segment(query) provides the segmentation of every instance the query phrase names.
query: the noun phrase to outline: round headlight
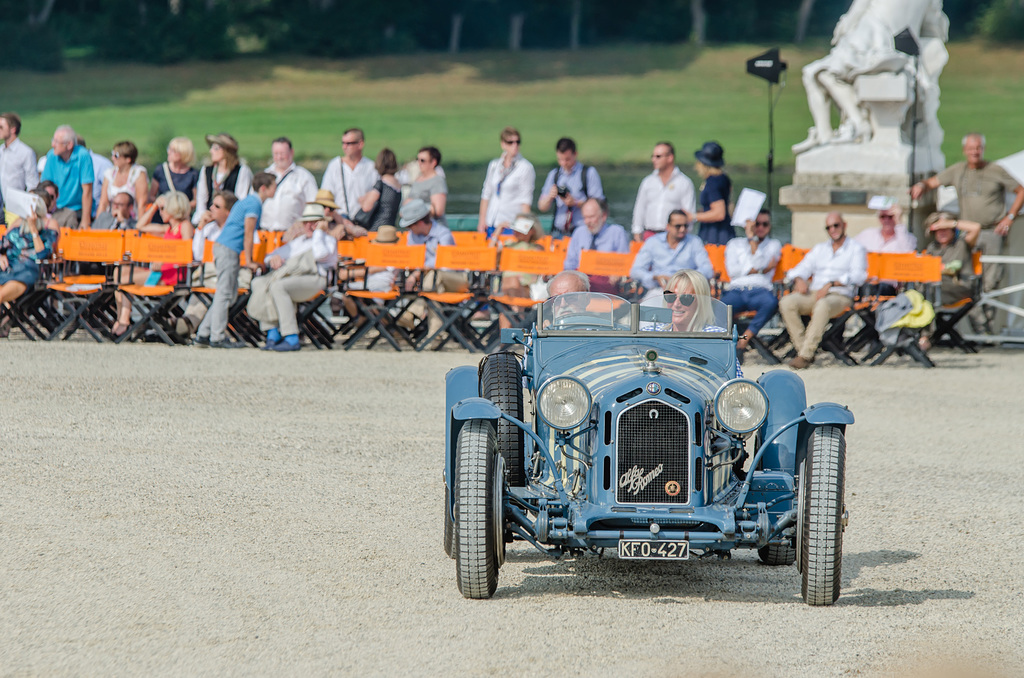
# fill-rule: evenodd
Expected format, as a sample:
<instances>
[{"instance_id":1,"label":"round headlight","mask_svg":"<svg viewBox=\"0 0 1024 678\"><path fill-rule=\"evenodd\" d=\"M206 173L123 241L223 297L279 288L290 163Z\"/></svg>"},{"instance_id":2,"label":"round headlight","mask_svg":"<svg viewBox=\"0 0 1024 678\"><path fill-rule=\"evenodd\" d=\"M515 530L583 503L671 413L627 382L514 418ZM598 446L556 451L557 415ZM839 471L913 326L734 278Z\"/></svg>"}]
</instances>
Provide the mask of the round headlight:
<instances>
[{"instance_id":1,"label":"round headlight","mask_svg":"<svg viewBox=\"0 0 1024 678\"><path fill-rule=\"evenodd\" d=\"M725 383L719 390L715 398L715 415L721 426L733 433L744 434L752 432L762 424L767 414L768 400L762 388L754 382L742 378Z\"/></svg>"},{"instance_id":2,"label":"round headlight","mask_svg":"<svg viewBox=\"0 0 1024 678\"><path fill-rule=\"evenodd\" d=\"M550 380L542 386L538 395L538 412L545 422L554 428L564 430L576 428L588 417L592 404L591 394L584 384L575 378L567 377L558 377Z\"/></svg>"}]
</instances>

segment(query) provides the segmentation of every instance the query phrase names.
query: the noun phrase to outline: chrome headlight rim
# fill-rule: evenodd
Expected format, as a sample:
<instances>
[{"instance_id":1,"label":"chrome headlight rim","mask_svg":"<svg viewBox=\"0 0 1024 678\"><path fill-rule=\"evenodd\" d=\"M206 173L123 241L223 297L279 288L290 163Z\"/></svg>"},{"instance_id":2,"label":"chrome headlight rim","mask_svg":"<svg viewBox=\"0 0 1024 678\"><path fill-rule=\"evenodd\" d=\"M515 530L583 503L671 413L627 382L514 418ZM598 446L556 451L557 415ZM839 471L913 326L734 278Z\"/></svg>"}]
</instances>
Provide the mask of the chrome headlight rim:
<instances>
[{"instance_id":1,"label":"chrome headlight rim","mask_svg":"<svg viewBox=\"0 0 1024 678\"><path fill-rule=\"evenodd\" d=\"M719 388L714 398L714 412L716 420L720 426L731 433L738 435L748 435L759 428L767 418L769 403L765 390L755 381L744 378L737 378L728 381ZM721 412L721 406L730 389L738 385L752 386L761 397L763 401L763 411L756 425L747 428L739 429L728 426L725 422Z\"/></svg>"},{"instance_id":2,"label":"chrome headlight rim","mask_svg":"<svg viewBox=\"0 0 1024 678\"><path fill-rule=\"evenodd\" d=\"M536 399L538 416L547 425L557 430L566 431L576 428L585 422L590 415L593 405L593 397L589 389L583 381L575 377L562 375L552 377L545 381L538 390ZM585 407L581 407L581 417L571 425L559 424L551 421L544 411L544 396L548 389L560 382L572 382L579 385L586 397Z\"/></svg>"}]
</instances>

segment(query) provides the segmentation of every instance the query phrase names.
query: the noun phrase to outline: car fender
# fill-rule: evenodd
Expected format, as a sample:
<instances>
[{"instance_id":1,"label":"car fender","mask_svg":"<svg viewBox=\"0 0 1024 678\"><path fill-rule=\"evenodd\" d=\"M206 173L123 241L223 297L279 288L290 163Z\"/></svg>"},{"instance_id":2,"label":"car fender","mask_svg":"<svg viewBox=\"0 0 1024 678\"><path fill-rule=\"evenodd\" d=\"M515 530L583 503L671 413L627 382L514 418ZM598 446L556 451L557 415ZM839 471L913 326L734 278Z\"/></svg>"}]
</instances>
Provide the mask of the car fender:
<instances>
[{"instance_id":1,"label":"car fender","mask_svg":"<svg viewBox=\"0 0 1024 678\"><path fill-rule=\"evenodd\" d=\"M768 396L769 404L767 417L759 432L759 441L768 440L780 430L800 417L807 408L805 388L802 379L792 372L781 370L774 370L765 373L757 381ZM760 468L767 470L778 470L793 473L796 467L796 460L801 437L797 426L782 433L767 446L760 462Z\"/></svg>"},{"instance_id":2,"label":"car fender","mask_svg":"<svg viewBox=\"0 0 1024 678\"><path fill-rule=\"evenodd\" d=\"M466 399L479 397L479 390L477 370L474 366L461 366L449 370L445 377L446 399L445 452L445 460L443 470L444 481L449 490L449 496L452 496L452 480L454 476L455 450L458 434L465 419L454 420L452 413L458 403Z\"/></svg>"}]
</instances>

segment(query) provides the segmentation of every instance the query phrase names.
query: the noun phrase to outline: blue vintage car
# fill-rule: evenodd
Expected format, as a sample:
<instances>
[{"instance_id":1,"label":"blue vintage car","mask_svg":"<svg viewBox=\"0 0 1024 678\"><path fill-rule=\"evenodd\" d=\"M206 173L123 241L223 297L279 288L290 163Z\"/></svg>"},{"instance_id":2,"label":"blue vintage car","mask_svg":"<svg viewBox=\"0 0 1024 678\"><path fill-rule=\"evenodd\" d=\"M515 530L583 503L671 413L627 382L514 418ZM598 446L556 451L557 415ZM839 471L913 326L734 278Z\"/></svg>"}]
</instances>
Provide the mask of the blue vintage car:
<instances>
[{"instance_id":1,"label":"blue vintage car","mask_svg":"<svg viewBox=\"0 0 1024 678\"><path fill-rule=\"evenodd\" d=\"M507 543L522 539L554 558L610 549L621 559L681 560L710 556L727 557L734 548L757 549L760 560L771 565L798 565L804 600L811 605L830 605L839 597L842 538L847 519L844 503L845 429L855 420L848 408L831 402L807 406L803 380L788 370L769 371L754 382L739 375L729 308L706 296L694 305L703 315L698 331L680 331L669 309L637 305L615 296L588 293L561 295L542 304L532 330L504 330L504 341L524 345L524 355L504 351L486 356L478 367L453 368L446 377L446 424L444 549L455 560L458 588L467 598L489 598L494 594Z\"/></svg>"}]
</instances>

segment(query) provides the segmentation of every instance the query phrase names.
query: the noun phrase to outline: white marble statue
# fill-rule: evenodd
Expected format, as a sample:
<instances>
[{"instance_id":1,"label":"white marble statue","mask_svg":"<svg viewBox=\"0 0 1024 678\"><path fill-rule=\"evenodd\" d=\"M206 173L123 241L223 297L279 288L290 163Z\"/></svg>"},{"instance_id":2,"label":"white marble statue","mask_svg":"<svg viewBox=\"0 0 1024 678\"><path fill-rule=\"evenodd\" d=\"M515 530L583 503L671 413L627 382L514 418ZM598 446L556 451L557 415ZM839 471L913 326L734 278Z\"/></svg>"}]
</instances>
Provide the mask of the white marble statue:
<instances>
[{"instance_id":1,"label":"white marble statue","mask_svg":"<svg viewBox=\"0 0 1024 678\"><path fill-rule=\"evenodd\" d=\"M917 144L930 157L933 151L938 154L943 134L936 115L939 97L938 77L948 58L944 44L948 37L948 18L942 13L942 0L854 0L848 12L841 17L834 31L830 54L803 67L803 80L814 125L806 140L791 147L797 155L821 146L871 141L879 130L869 102L859 95L855 85L857 77L879 74L904 74L909 88L916 78L921 116L916 132ZM894 48L894 36L906 28L915 35L921 48L920 63L915 71L912 59ZM840 110L840 124L837 130L831 129L831 102Z\"/></svg>"}]
</instances>

